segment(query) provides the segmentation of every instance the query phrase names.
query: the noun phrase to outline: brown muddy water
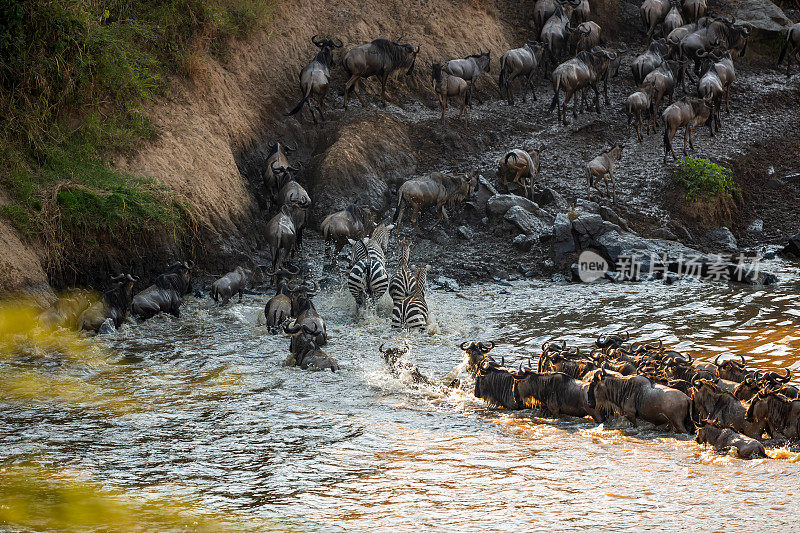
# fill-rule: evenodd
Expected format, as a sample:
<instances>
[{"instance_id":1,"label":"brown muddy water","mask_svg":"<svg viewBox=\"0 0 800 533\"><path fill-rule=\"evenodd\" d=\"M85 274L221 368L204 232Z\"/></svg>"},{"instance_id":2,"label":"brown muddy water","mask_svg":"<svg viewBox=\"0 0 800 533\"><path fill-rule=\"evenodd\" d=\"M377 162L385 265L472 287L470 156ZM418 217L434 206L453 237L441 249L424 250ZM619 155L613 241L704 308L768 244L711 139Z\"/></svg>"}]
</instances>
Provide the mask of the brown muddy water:
<instances>
[{"instance_id":1,"label":"brown muddy water","mask_svg":"<svg viewBox=\"0 0 800 533\"><path fill-rule=\"evenodd\" d=\"M411 344L409 359L430 376L443 380L457 372L463 358L458 346L463 340L495 340L506 361L536 356L543 341L557 339L588 346L598 333L627 329L638 340L656 339L705 359L720 353L743 353L753 367L800 366L800 280L800 268L776 260L764 267L779 274L780 284L762 288L698 282L622 284L555 284L543 281L474 285L457 292L430 291L433 325L424 333L401 333L390 329L387 302L358 315L347 291L328 289L316 297L332 339L326 350L341 363L341 372L309 372L285 365L288 339L269 335L262 324L265 296L251 296L221 309L207 299L189 298L179 319L161 316L141 324L131 323L99 342L109 347L113 362L126 368L125 377L98 375L95 380L124 388L149 407L145 414L101 415L87 407L3 405L0 417L0 463L15 464L34 454L52 466L83 472L111 487L188 500L213 511L256 517L310 531L491 531L542 530L633 530L794 531L800 514L800 455L788 447L770 447L770 459L746 461L699 447L688 435L676 435L644 424L635 429L623 421L598 425L587 419L549 419L534 411L507 412L488 408L473 396L468 383L461 389L421 387L387 372L377 346Z\"/></svg>"}]
</instances>

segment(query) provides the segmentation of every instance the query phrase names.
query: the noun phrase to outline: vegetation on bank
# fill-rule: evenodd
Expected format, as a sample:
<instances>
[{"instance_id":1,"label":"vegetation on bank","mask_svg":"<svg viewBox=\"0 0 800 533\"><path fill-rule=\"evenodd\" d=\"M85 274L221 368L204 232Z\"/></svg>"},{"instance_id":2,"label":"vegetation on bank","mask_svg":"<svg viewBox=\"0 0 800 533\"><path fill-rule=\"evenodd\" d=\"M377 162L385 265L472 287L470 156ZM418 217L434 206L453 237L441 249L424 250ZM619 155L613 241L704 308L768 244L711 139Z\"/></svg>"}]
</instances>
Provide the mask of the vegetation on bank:
<instances>
[{"instance_id":1,"label":"vegetation on bank","mask_svg":"<svg viewBox=\"0 0 800 533\"><path fill-rule=\"evenodd\" d=\"M117 241L135 242L143 233L165 228L180 230L187 218L187 205L178 197L150 179L130 175L111 169L113 155L134 151L138 144L157 135L141 108L144 103L166 92L170 75L191 76L206 53L224 60L230 39L247 35L265 24L276 0L109 0L101 3L88 0L10 0L0 3L0 158L0 185L8 198L0 198L0 213L26 234L53 242L83 242L87 235L102 233Z\"/></svg>"},{"instance_id":2,"label":"vegetation on bank","mask_svg":"<svg viewBox=\"0 0 800 533\"><path fill-rule=\"evenodd\" d=\"M717 199L724 200L740 197L741 192L734 180L732 170L713 162L708 159L688 157L684 157L678 163L674 175L675 181L687 188L686 199L690 202L696 202L700 200L713 200Z\"/></svg>"}]
</instances>

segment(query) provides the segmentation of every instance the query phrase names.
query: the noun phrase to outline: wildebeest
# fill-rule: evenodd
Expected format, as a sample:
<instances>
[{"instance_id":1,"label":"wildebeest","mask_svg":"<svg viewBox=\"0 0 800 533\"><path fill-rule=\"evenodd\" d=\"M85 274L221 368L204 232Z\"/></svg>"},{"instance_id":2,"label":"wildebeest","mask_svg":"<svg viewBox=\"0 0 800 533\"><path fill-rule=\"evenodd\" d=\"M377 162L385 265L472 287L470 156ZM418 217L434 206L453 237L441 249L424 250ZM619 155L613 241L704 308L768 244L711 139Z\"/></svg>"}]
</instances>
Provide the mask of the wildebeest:
<instances>
[{"instance_id":1,"label":"wildebeest","mask_svg":"<svg viewBox=\"0 0 800 533\"><path fill-rule=\"evenodd\" d=\"M665 60L655 69L647 74L643 81L643 87L651 91L651 103L654 121L654 127L658 127L658 122L657 118L663 98L667 95L669 104L673 104L673 95L677 84L683 82L684 72L684 67L679 61Z\"/></svg>"},{"instance_id":2,"label":"wildebeest","mask_svg":"<svg viewBox=\"0 0 800 533\"><path fill-rule=\"evenodd\" d=\"M103 293L103 298L89 307L81 313L78 322L78 329L97 332L106 320L110 318L113 322L115 328L119 328L127 317L132 299L132 288L138 278L128 274L121 274L111 278L112 286Z\"/></svg>"},{"instance_id":3,"label":"wildebeest","mask_svg":"<svg viewBox=\"0 0 800 533\"><path fill-rule=\"evenodd\" d=\"M613 168L621 157L624 145L618 144L601 153L586 165L587 188L587 197L591 202L590 189L592 187L600 194L602 194L597 184L601 179L604 180L606 188L606 195L608 198L609 192L608 181L610 177L613 190L613 203L616 203L615 182L613 172Z\"/></svg>"},{"instance_id":4,"label":"wildebeest","mask_svg":"<svg viewBox=\"0 0 800 533\"><path fill-rule=\"evenodd\" d=\"M542 44L537 42L528 42L521 47L504 52L500 58L498 85L501 97L505 96L509 105L513 105L513 99L512 82L519 77L522 81L522 92L523 102L525 102L526 86L530 91L535 102L536 96L533 84L536 72L541 64L544 49Z\"/></svg>"},{"instance_id":5,"label":"wildebeest","mask_svg":"<svg viewBox=\"0 0 800 533\"><path fill-rule=\"evenodd\" d=\"M456 176L435 172L423 177L413 178L403 183L398 190L398 206L393 219L399 231L406 205L411 205L412 211L411 220L418 234L422 234L417 222L419 212L423 207L434 206L439 213L439 217L433 228L444 218L449 224L449 217L446 211L446 207L453 207L468 197L477 188L477 170L470 173Z\"/></svg>"},{"instance_id":6,"label":"wildebeest","mask_svg":"<svg viewBox=\"0 0 800 533\"><path fill-rule=\"evenodd\" d=\"M558 5L565 3L565 0L537 0L534 6L533 17L537 30L537 36L540 36L545 24L554 13Z\"/></svg>"},{"instance_id":7,"label":"wildebeest","mask_svg":"<svg viewBox=\"0 0 800 533\"><path fill-rule=\"evenodd\" d=\"M718 74L713 60L705 60L705 69L701 77L698 82L698 87L697 92L699 97L710 102L712 107L711 114L712 112L713 121L718 131L721 125L720 114L720 109L724 93L723 83ZM700 56L705 56L705 53L701 53Z\"/></svg>"},{"instance_id":8,"label":"wildebeest","mask_svg":"<svg viewBox=\"0 0 800 533\"><path fill-rule=\"evenodd\" d=\"M193 262L182 262L174 264L167 268L166 272L158 276L152 285L143 290L134 296L131 305L132 313L142 319L148 319L161 312L168 313L176 317L180 316L180 308L184 296L191 293L191 271L194 266Z\"/></svg>"},{"instance_id":9,"label":"wildebeest","mask_svg":"<svg viewBox=\"0 0 800 533\"><path fill-rule=\"evenodd\" d=\"M269 274L275 276L276 280L276 294L265 304L265 317L267 326L273 334L277 333L277 328L281 327L292 315L292 290L298 287L290 281L290 277L299 273L299 269L292 271L285 268L278 272Z\"/></svg>"},{"instance_id":10,"label":"wildebeest","mask_svg":"<svg viewBox=\"0 0 800 533\"><path fill-rule=\"evenodd\" d=\"M303 324L294 323L290 325L284 325L284 332L291 336L290 345L290 351L294 357L295 365L299 366L303 369L321 370L328 369L332 371L336 371L340 369L338 363L321 349L314 339L321 333L317 330L314 330Z\"/></svg>"},{"instance_id":11,"label":"wildebeest","mask_svg":"<svg viewBox=\"0 0 800 533\"><path fill-rule=\"evenodd\" d=\"M401 348L390 348L384 349L385 342L379 346L379 351L383 356L386 364L394 377L400 377L406 374L414 384L420 384L430 386L436 386L436 383L421 372L417 366L407 361L401 360L409 351L409 347L407 343Z\"/></svg>"},{"instance_id":12,"label":"wildebeest","mask_svg":"<svg viewBox=\"0 0 800 533\"><path fill-rule=\"evenodd\" d=\"M647 32L647 37L648 41L651 39L657 26L662 23L671 8L669 0L644 0L640 8L640 12L641 18Z\"/></svg>"},{"instance_id":13,"label":"wildebeest","mask_svg":"<svg viewBox=\"0 0 800 533\"><path fill-rule=\"evenodd\" d=\"M768 434L774 438L780 434L789 439L800 439L800 400L793 400L772 391L766 392L762 391L757 394L751 402L746 414L746 419L757 424L765 425Z\"/></svg>"},{"instance_id":14,"label":"wildebeest","mask_svg":"<svg viewBox=\"0 0 800 533\"><path fill-rule=\"evenodd\" d=\"M573 14L573 18L576 22L581 23L588 21L591 11L589 0L580 0L575 8Z\"/></svg>"},{"instance_id":15,"label":"wildebeest","mask_svg":"<svg viewBox=\"0 0 800 533\"><path fill-rule=\"evenodd\" d=\"M324 100L327 92L330 75L330 69L334 64L332 49L344 46L340 39L322 39L318 41L315 34L311 40L320 49L311 62L302 69L299 75L300 85L303 96L294 109L286 115L292 115L299 112L310 96L316 95L317 99L316 108L322 120L325 121L324 110L325 104ZM312 108L309 104L309 111L315 124L317 121Z\"/></svg>"},{"instance_id":16,"label":"wildebeest","mask_svg":"<svg viewBox=\"0 0 800 533\"><path fill-rule=\"evenodd\" d=\"M334 264L341 249L348 243L348 239L356 240L370 234L375 225L369 210L350 203L346 209L327 215L320 225L320 229L326 243L330 244Z\"/></svg>"},{"instance_id":17,"label":"wildebeest","mask_svg":"<svg viewBox=\"0 0 800 533\"><path fill-rule=\"evenodd\" d=\"M269 200L274 201L281 187L280 179L287 170L298 170L290 165L285 153L290 150L287 146L277 142L271 146L266 162L266 169L263 176L263 181Z\"/></svg>"},{"instance_id":18,"label":"wildebeest","mask_svg":"<svg viewBox=\"0 0 800 533\"><path fill-rule=\"evenodd\" d=\"M239 301L242 302L243 292L250 280L252 275L252 270L242 268L241 266L237 266L233 271L227 273L212 284L211 290L210 294L214 301L220 303L220 305L226 305L232 296L238 293Z\"/></svg>"},{"instance_id":19,"label":"wildebeest","mask_svg":"<svg viewBox=\"0 0 800 533\"><path fill-rule=\"evenodd\" d=\"M522 409L522 404L515 392L515 378L510 369L504 367L490 358L486 358L478 365L475 377L474 397L484 399L490 406L516 410Z\"/></svg>"},{"instance_id":20,"label":"wildebeest","mask_svg":"<svg viewBox=\"0 0 800 533\"><path fill-rule=\"evenodd\" d=\"M740 383L750 374L750 370L748 370L745 363L745 359L743 355L738 355L742 362L738 362L732 359L726 359L720 363L719 361L721 354L714 359L713 363L716 367L717 374L719 378Z\"/></svg>"},{"instance_id":21,"label":"wildebeest","mask_svg":"<svg viewBox=\"0 0 800 533\"><path fill-rule=\"evenodd\" d=\"M318 292L319 288L318 284L314 281L313 288L309 288L305 283L294 289L292 293L292 316L295 317L295 323L305 325L311 330L318 332L314 339L317 345L324 346L327 342L327 331L325 323L323 319L318 312L312 298Z\"/></svg>"},{"instance_id":22,"label":"wildebeest","mask_svg":"<svg viewBox=\"0 0 800 533\"><path fill-rule=\"evenodd\" d=\"M577 26L572 34L572 39L574 42L574 49L576 53L580 51L589 51L593 48L601 43L601 39L600 35L601 31L601 27L596 23L591 21L581 23Z\"/></svg>"},{"instance_id":23,"label":"wildebeest","mask_svg":"<svg viewBox=\"0 0 800 533\"><path fill-rule=\"evenodd\" d=\"M711 53L714 60L715 60L714 67L721 82L723 87L726 107L726 112L730 114L730 105L729 107L731 86L735 79L735 69L730 52L726 51L721 55Z\"/></svg>"},{"instance_id":24,"label":"wildebeest","mask_svg":"<svg viewBox=\"0 0 800 533\"><path fill-rule=\"evenodd\" d=\"M642 126L642 119L644 118L646 122L646 131L649 136L654 113L651 105L652 87L648 88L642 88L633 93L627 98L624 109L628 119L628 127L629 131L633 119L639 143L643 141ZM655 131L655 124L653 124L653 131Z\"/></svg>"},{"instance_id":25,"label":"wildebeest","mask_svg":"<svg viewBox=\"0 0 800 533\"><path fill-rule=\"evenodd\" d=\"M705 16L707 9L707 0L682 0L682 5L683 11L686 17L687 21L695 21Z\"/></svg>"},{"instance_id":26,"label":"wildebeest","mask_svg":"<svg viewBox=\"0 0 800 533\"><path fill-rule=\"evenodd\" d=\"M589 406L588 395L590 384L573 378L563 373L539 373L520 366L519 370L512 374L514 378L515 395L520 405L529 408L540 406L547 410L553 417L559 417L563 415L579 417L591 416L597 422L603 422L603 417L599 412Z\"/></svg>"},{"instance_id":27,"label":"wildebeest","mask_svg":"<svg viewBox=\"0 0 800 533\"><path fill-rule=\"evenodd\" d=\"M681 57L694 61L695 67L695 74L699 76L702 58L699 54L709 51L719 46L731 50L738 50L741 56L745 53L749 31L746 27L734 25L735 20L717 19L710 21L707 26L701 27L680 40L679 48Z\"/></svg>"},{"instance_id":28,"label":"wildebeest","mask_svg":"<svg viewBox=\"0 0 800 533\"><path fill-rule=\"evenodd\" d=\"M502 176L504 188L508 189L508 183L507 178L510 173L513 177L512 181L521 186L526 196L532 199L534 194L534 180L539 170L541 162L541 154L545 147L542 143L539 148L528 151L520 149L514 149L505 154L501 160L499 166L499 171Z\"/></svg>"},{"instance_id":29,"label":"wildebeest","mask_svg":"<svg viewBox=\"0 0 800 533\"><path fill-rule=\"evenodd\" d=\"M443 70L441 63L434 63L432 67L432 79L433 89L440 103L441 111L441 123L445 125L445 116L448 98L455 95L461 103L461 108L458 117L463 113L464 117L464 123L467 124L467 104L468 82L461 78L450 74Z\"/></svg>"},{"instance_id":30,"label":"wildebeest","mask_svg":"<svg viewBox=\"0 0 800 533\"><path fill-rule=\"evenodd\" d=\"M678 0L671 0L671 8L665 17L662 24L662 34L666 36L675 29L684 25L684 20L680 12Z\"/></svg>"},{"instance_id":31,"label":"wildebeest","mask_svg":"<svg viewBox=\"0 0 800 533\"><path fill-rule=\"evenodd\" d=\"M540 38L548 54L547 57L551 68L558 64L562 58L568 51L568 45L571 33L575 30L570 25L570 20L573 10L578 4L580 0L568 0L567 2L558 4L550 17L545 23L542 29Z\"/></svg>"},{"instance_id":32,"label":"wildebeest","mask_svg":"<svg viewBox=\"0 0 800 533\"><path fill-rule=\"evenodd\" d=\"M601 367L601 371L595 374L588 391L588 404L590 408L606 412L614 412L622 415L635 427L639 418L657 425L667 423L676 432L687 433L693 430L694 426L691 416L691 403L687 395L677 390L657 384L642 376L614 376L602 371Z\"/></svg>"},{"instance_id":33,"label":"wildebeest","mask_svg":"<svg viewBox=\"0 0 800 533\"><path fill-rule=\"evenodd\" d=\"M749 373L742 382L738 385L733 394L735 397L741 401L748 402L760 391L759 376L759 372L755 371Z\"/></svg>"},{"instance_id":34,"label":"wildebeest","mask_svg":"<svg viewBox=\"0 0 800 533\"><path fill-rule=\"evenodd\" d=\"M699 421L705 419L714 420L726 427L731 426L737 431L753 438L760 438L764 430L764 424L747 420L746 415L749 406L743 403L728 391L724 390L710 380L693 380L693 390L691 395L694 418Z\"/></svg>"},{"instance_id":35,"label":"wildebeest","mask_svg":"<svg viewBox=\"0 0 800 533\"><path fill-rule=\"evenodd\" d=\"M292 215L293 206L288 204L283 204L276 215L271 218L267 225L267 233L266 237L269 245L272 259L272 270L277 271L282 267L284 262L295 249L297 234Z\"/></svg>"},{"instance_id":36,"label":"wildebeest","mask_svg":"<svg viewBox=\"0 0 800 533\"><path fill-rule=\"evenodd\" d=\"M578 53L576 57L561 64L553 71L552 78L554 90L554 94L549 111L558 108L558 120L566 124L566 109L570 99L574 97L577 91L586 87L591 87L595 92L595 107L599 113L599 91L596 84L605 78L610 61L616 59L617 55L609 52L599 47L595 47L591 52L582 51ZM578 103L576 97L573 107L573 117L577 119L577 111ZM565 99L562 105L559 101L559 93L563 89L565 93Z\"/></svg>"},{"instance_id":37,"label":"wildebeest","mask_svg":"<svg viewBox=\"0 0 800 533\"><path fill-rule=\"evenodd\" d=\"M420 48L407 43L401 44L399 39L395 42L381 38L366 44L360 45L347 52L343 62L345 69L350 77L345 85L344 106L346 110L350 91L354 91L363 107L365 104L360 94L359 87L361 80L374 76L378 76L381 86L381 104L386 107L386 83L390 75L397 70L407 68L406 74L410 75L413 71L415 60Z\"/></svg>"},{"instance_id":38,"label":"wildebeest","mask_svg":"<svg viewBox=\"0 0 800 533\"><path fill-rule=\"evenodd\" d=\"M58 299L47 309L42 312L38 317L38 321L41 326L45 328L52 329L58 327L63 327L69 329L75 329L78 324L78 320L82 312L88 308L92 303L92 298L90 292L84 289L71 289L59 295Z\"/></svg>"},{"instance_id":39,"label":"wildebeest","mask_svg":"<svg viewBox=\"0 0 800 533\"><path fill-rule=\"evenodd\" d=\"M787 64L786 76L790 77L792 60L800 64L800 21L789 28L786 36L786 40L781 50L777 65L781 64L788 51L789 53Z\"/></svg>"},{"instance_id":40,"label":"wildebeest","mask_svg":"<svg viewBox=\"0 0 800 533\"><path fill-rule=\"evenodd\" d=\"M281 186L278 195L278 205L290 205L290 215L295 226L296 238L295 246L299 249L302 245L303 230L307 227L308 217L308 211L311 206L311 198L303 186L295 180L293 173L286 171L281 178Z\"/></svg>"},{"instance_id":41,"label":"wildebeest","mask_svg":"<svg viewBox=\"0 0 800 533\"><path fill-rule=\"evenodd\" d=\"M711 129L711 102L701 99L687 97L680 101L673 103L663 112L662 117L665 123L664 144L665 149L664 162L666 163L668 153L672 153L673 158L677 159L672 146L672 140L680 127L685 127L684 144L684 154L687 154L686 141L694 151L691 133L693 127L705 124Z\"/></svg>"},{"instance_id":42,"label":"wildebeest","mask_svg":"<svg viewBox=\"0 0 800 533\"><path fill-rule=\"evenodd\" d=\"M483 360L487 358L489 353L495 346L495 342L473 342L465 341L460 346L461 350L465 352L466 358L466 366L469 373L474 374L478 369Z\"/></svg>"},{"instance_id":43,"label":"wildebeest","mask_svg":"<svg viewBox=\"0 0 800 533\"><path fill-rule=\"evenodd\" d=\"M719 451L726 452L731 448L735 449L738 456L743 459L762 458L767 457L764 447L762 443L754 439L740 434L733 429L721 426L712 422L704 421L703 426L698 429L695 441L700 444L709 444Z\"/></svg>"},{"instance_id":44,"label":"wildebeest","mask_svg":"<svg viewBox=\"0 0 800 533\"><path fill-rule=\"evenodd\" d=\"M444 66L443 70L449 74L460 78L469 83L467 102L472 107L472 96L476 82L482 72L490 73L491 55L491 50L483 54L482 50L477 54L470 55L463 59L454 59L447 62Z\"/></svg>"}]
</instances>

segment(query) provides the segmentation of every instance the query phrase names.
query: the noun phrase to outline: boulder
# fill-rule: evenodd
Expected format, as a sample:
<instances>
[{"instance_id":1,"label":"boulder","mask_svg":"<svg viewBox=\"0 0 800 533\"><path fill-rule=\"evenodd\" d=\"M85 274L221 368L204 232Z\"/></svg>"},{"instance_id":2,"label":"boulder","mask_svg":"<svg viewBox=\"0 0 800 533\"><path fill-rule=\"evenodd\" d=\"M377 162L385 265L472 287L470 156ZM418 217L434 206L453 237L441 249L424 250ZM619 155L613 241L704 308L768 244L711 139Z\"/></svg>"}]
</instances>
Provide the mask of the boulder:
<instances>
[{"instance_id":1,"label":"boulder","mask_svg":"<svg viewBox=\"0 0 800 533\"><path fill-rule=\"evenodd\" d=\"M616 213L614 210L609 207L605 206L600 206L598 210L598 214L605 220L613 223L619 226L626 231L630 231L630 229L627 221Z\"/></svg>"},{"instance_id":2,"label":"boulder","mask_svg":"<svg viewBox=\"0 0 800 533\"><path fill-rule=\"evenodd\" d=\"M572 222L572 229L579 235L591 237L601 235L603 232L603 218L598 214L582 214Z\"/></svg>"},{"instance_id":3,"label":"boulder","mask_svg":"<svg viewBox=\"0 0 800 533\"><path fill-rule=\"evenodd\" d=\"M713 242L721 246L730 251L737 251L738 245L736 239L730 230L726 227L721 227L707 233L706 237Z\"/></svg>"},{"instance_id":4,"label":"boulder","mask_svg":"<svg viewBox=\"0 0 800 533\"><path fill-rule=\"evenodd\" d=\"M767 32L779 32L791 25L791 22L786 16L782 10L770 0L729 0L726 7L726 11L735 16L737 24L749 23L755 30L759 30Z\"/></svg>"},{"instance_id":5,"label":"boulder","mask_svg":"<svg viewBox=\"0 0 800 533\"><path fill-rule=\"evenodd\" d=\"M789 257L800 258L800 232L799 232L790 238L786 246L779 250L778 254L785 257Z\"/></svg>"},{"instance_id":6,"label":"boulder","mask_svg":"<svg viewBox=\"0 0 800 533\"><path fill-rule=\"evenodd\" d=\"M759 234L763 233L763 226L764 222L760 219L756 219L748 226L746 230L748 233Z\"/></svg>"},{"instance_id":7,"label":"boulder","mask_svg":"<svg viewBox=\"0 0 800 533\"><path fill-rule=\"evenodd\" d=\"M667 227L661 227L652 232L652 237L655 238L667 240L672 241L677 241L678 239L676 235Z\"/></svg>"},{"instance_id":8,"label":"boulder","mask_svg":"<svg viewBox=\"0 0 800 533\"><path fill-rule=\"evenodd\" d=\"M564 213L559 213L556 217L553 227L554 252L557 260L559 260L563 254L573 252L577 249L572 232L572 224L568 216Z\"/></svg>"},{"instance_id":9,"label":"boulder","mask_svg":"<svg viewBox=\"0 0 800 533\"><path fill-rule=\"evenodd\" d=\"M475 206L479 213L485 214L489 199L498 194L498 192L492 184L481 175L478 178L478 186L475 192Z\"/></svg>"},{"instance_id":10,"label":"boulder","mask_svg":"<svg viewBox=\"0 0 800 533\"><path fill-rule=\"evenodd\" d=\"M434 281L434 283L444 290L453 291L458 291L460 288L459 284L454 279L443 276L438 276Z\"/></svg>"},{"instance_id":11,"label":"boulder","mask_svg":"<svg viewBox=\"0 0 800 533\"><path fill-rule=\"evenodd\" d=\"M504 214L504 219L510 222L516 226L527 235L532 235L538 237L550 229L549 224L527 210L520 206L513 206Z\"/></svg>"},{"instance_id":12,"label":"boulder","mask_svg":"<svg viewBox=\"0 0 800 533\"><path fill-rule=\"evenodd\" d=\"M580 208L584 213L599 213L600 207L599 203L593 202L582 198L576 199L576 207Z\"/></svg>"},{"instance_id":13,"label":"boulder","mask_svg":"<svg viewBox=\"0 0 800 533\"><path fill-rule=\"evenodd\" d=\"M466 226L462 225L457 228L457 235L462 239L466 240L470 240L473 238L474 234L473 230Z\"/></svg>"},{"instance_id":14,"label":"boulder","mask_svg":"<svg viewBox=\"0 0 800 533\"><path fill-rule=\"evenodd\" d=\"M498 216L503 216L513 207L520 207L533 214L540 217L547 217L547 214L534 202L524 197L512 194L497 194L488 199L487 206L489 213Z\"/></svg>"},{"instance_id":15,"label":"boulder","mask_svg":"<svg viewBox=\"0 0 800 533\"><path fill-rule=\"evenodd\" d=\"M569 205L562 195L553 189L551 188L546 188L539 194L539 205L551 207L551 206L561 210L566 209Z\"/></svg>"},{"instance_id":16,"label":"boulder","mask_svg":"<svg viewBox=\"0 0 800 533\"><path fill-rule=\"evenodd\" d=\"M521 251L525 252L529 251L538 239L536 236L523 234L519 234L512 241L514 246Z\"/></svg>"}]
</instances>

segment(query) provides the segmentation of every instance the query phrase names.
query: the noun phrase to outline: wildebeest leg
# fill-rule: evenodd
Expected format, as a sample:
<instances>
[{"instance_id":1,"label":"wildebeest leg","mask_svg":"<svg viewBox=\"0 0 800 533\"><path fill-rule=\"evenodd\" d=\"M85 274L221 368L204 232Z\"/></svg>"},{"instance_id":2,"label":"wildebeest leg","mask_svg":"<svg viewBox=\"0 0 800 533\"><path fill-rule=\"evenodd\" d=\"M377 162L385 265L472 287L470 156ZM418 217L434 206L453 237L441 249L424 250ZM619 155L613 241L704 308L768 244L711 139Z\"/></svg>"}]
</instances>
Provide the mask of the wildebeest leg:
<instances>
[{"instance_id":1,"label":"wildebeest leg","mask_svg":"<svg viewBox=\"0 0 800 533\"><path fill-rule=\"evenodd\" d=\"M420 236L423 235L419 227L418 222L418 217L420 209L420 205L416 204L412 204L413 211L411 220L414 227L417 232Z\"/></svg>"},{"instance_id":2,"label":"wildebeest leg","mask_svg":"<svg viewBox=\"0 0 800 533\"><path fill-rule=\"evenodd\" d=\"M431 230L435 228L442 220L443 217L448 224L450 223L444 204L440 204L442 205L438 206L439 216L438 220L431 226Z\"/></svg>"},{"instance_id":3,"label":"wildebeest leg","mask_svg":"<svg viewBox=\"0 0 800 533\"><path fill-rule=\"evenodd\" d=\"M381 88L381 98L382 106L386 108L386 83L388 79L388 74L386 74L380 78Z\"/></svg>"},{"instance_id":4,"label":"wildebeest leg","mask_svg":"<svg viewBox=\"0 0 800 533\"><path fill-rule=\"evenodd\" d=\"M595 104L596 112L600 114L599 100L599 96L600 92L597 86L597 84L592 84L591 86L595 93Z\"/></svg>"},{"instance_id":5,"label":"wildebeest leg","mask_svg":"<svg viewBox=\"0 0 800 533\"><path fill-rule=\"evenodd\" d=\"M683 152L685 156L688 155L687 148L687 143L689 139L690 133L690 126L688 123L684 128L684 148Z\"/></svg>"},{"instance_id":6,"label":"wildebeest leg","mask_svg":"<svg viewBox=\"0 0 800 533\"><path fill-rule=\"evenodd\" d=\"M243 297L243 293L244 287L241 287L238 292L239 298L239 302L241 302Z\"/></svg>"},{"instance_id":7,"label":"wildebeest leg","mask_svg":"<svg viewBox=\"0 0 800 533\"><path fill-rule=\"evenodd\" d=\"M441 118L441 124L444 125L445 123L445 117L447 101L447 97L446 94L441 94L440 97L441 111L442 109Z\"/></svg>"},{"instance_id":8,"label":"wildebeest leg","mask_svg":"<svg viewBox=\"0 0 800 533\"><path fill-rule=\"evenodd\" d=\"M534 68L528 78L528 85L532 95L532 100L537 102L537 98L535 90L535 85L536 77L535 75L536 71Z\"/></svg>"},{"instance_id":9,"label":"wildebeest leg","mask_svg":"<svg viewBox=\"0 0 800 533\"><path fill-rule=\"evenodd\" d=\"M604 101L606 106L610 105L610 101L608 95L607 89L608 79L608 75L607 73L604 79Z\"/></svg>"},{"instance_id":10,"label":"wildebeest leg","mask_svg":"<svg viewBox=\"0 0 800 533\"><path fill-rule=\"evenodd\" d=\"M575 97L574 92L573 92L571 96L573 97L573 118L577 120L577 115L578 99L576 95Z\"/></svg>"},{"instance_id":11,"label":"wildebeest leg","mask_svg":"<svg viewBox=\"0 0 800 533\"><path fill-rule=\"evenodd\" d=\"M613 173L613 169L609 169L609 176L611 181L613 193L612 200L615 205L616 203L616 196L615 185L615 181ZM606 181L607 192L608 190L608 182Z\"/></svg>"}]
</instances>

